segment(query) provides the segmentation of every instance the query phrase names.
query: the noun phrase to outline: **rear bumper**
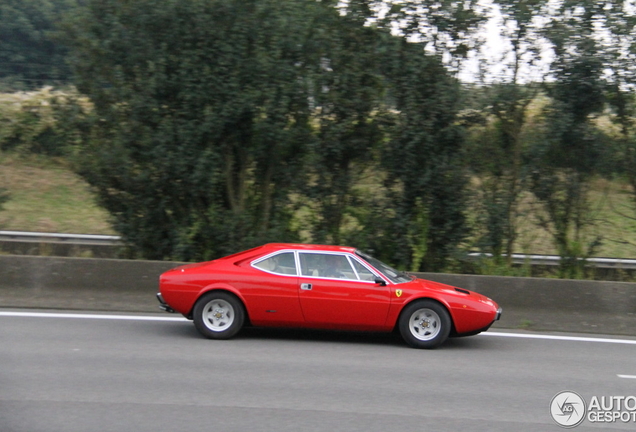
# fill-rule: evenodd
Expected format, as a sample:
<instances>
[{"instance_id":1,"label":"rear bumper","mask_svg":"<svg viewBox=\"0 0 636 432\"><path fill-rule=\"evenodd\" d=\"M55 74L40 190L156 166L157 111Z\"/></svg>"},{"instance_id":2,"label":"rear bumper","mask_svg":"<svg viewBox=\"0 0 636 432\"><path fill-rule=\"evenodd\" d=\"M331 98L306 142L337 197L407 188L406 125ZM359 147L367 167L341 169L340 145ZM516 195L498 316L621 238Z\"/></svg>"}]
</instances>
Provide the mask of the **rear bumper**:
<instances>
[{"instance_id":1,"label":"rear bumper","mask_svg":"<svg viewBox=\"0 0 636 432\"><path fill-rule=\"evenodd\" d=\"M502 309L500 306L497 311L496 316L494 321L496 321L500 319L502 314Z\"/></svg>"},{"instance_id":2,"label":"rear bumper","mask_svg":"<svg viewBox=\"0 0 636 432\"><path fill-rule=\"evenodd\" d=\"M159 303L159 308L163 311L171 313L175 313L175 310L170 307L165 301L162 296L161 293L157 293L156 296Z\"/></svg>"}]
</instances>

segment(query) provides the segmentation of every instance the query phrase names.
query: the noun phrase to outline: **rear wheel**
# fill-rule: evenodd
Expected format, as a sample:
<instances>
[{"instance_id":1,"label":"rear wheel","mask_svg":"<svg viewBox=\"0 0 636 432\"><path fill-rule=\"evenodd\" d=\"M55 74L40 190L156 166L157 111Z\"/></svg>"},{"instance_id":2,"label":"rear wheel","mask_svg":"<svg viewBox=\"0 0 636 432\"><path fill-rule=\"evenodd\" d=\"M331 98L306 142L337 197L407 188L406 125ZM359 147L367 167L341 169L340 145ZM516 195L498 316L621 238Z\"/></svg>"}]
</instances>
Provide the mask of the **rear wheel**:
<instances>
[{"instance_id":1,"label":"rear wheel","mask_svg":"<svg viewBox=\"0 0 636 432\"><path fill-rule=\"evenodd\" d=\"M419 300L407 306L402 312L400 316L398 326L403 339L411 346L415 348L424 348L428 349L437 347L447 339L450 333L451 327L451 320L448 311L440 304L431 300Z\"/></svg>"},{"instance_id":2,"label":"rear wheel","mask_svg":"<svg viewBox=\"0 0 636 432\"><path fill-rule=\"evenodd\" d=\"M204 336L211 339L228 339L237 334L243 325L245 317L245 310L240 300L230 293L213 291L202 296L196 303L193 310L193 319L196 329Z\"/></svg>"}]
</instances>

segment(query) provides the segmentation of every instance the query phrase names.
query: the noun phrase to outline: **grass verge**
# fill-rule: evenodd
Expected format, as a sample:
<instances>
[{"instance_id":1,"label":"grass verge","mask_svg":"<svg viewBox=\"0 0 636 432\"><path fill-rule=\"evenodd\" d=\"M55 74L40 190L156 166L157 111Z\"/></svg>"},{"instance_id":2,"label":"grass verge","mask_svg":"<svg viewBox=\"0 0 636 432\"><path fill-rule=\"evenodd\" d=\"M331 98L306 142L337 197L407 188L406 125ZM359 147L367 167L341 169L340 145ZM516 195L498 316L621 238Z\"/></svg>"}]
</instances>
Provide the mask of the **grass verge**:
<instances>
[{"instance_id":1,"label":"grass verge","mask_svg":"<svg viewBox=\"0 0 636 432\"><path fill-rule=\"evenodd\" d=\"M0 153L0 186L8 191L10 198L4 205L4 210L0 212L0 229L7 230L70 233L115 234L108 221L108 213L97 205L94 196L85 182L64 165L63 161L34 156Z\"/></svg>"}]
</instances>

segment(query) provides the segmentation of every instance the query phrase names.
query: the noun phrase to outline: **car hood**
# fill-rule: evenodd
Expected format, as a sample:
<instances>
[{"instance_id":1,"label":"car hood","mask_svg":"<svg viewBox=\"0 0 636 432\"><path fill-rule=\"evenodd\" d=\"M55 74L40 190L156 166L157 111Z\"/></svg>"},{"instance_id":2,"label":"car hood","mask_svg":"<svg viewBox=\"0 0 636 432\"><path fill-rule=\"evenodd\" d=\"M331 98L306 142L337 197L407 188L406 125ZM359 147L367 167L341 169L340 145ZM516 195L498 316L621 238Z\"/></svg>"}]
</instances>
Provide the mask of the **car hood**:
<instances>
[{"instance_id":1,"label":"car hood","mask_svg":"<svg viewBox=\"0 0 636 432\"><path fill-rule=\"evenodd\" d=\"M416 289L424 291L436 291L454 295L468 295L472 297L476 300L489 301L493 301L487 297L483 295L470 290L449 285L424 279L417 278L412 282L416 288Z\"/></svg>"}]
</instances>

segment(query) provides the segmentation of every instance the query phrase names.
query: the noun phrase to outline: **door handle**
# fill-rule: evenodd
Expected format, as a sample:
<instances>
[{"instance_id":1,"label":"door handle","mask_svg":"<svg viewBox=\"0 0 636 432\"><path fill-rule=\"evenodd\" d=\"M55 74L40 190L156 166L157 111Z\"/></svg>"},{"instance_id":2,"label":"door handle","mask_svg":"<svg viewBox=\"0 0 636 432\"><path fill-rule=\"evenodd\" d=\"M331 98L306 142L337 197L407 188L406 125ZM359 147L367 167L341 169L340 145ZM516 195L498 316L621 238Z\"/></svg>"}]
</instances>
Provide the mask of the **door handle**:
<instances>
[{"instance_id":1,"label":"door handle","mask_svg":"<svg viewBox=\"0 0 636 432\"><path fill-rule=\"evenodd\" d=\"M301 289L304 290L311 290L312 288L312 284L308 283L302 283L300 286Z\"/></svg>"}]
</instances>

